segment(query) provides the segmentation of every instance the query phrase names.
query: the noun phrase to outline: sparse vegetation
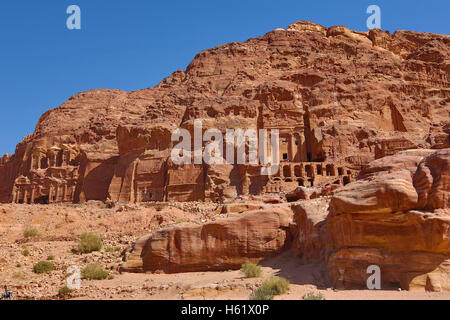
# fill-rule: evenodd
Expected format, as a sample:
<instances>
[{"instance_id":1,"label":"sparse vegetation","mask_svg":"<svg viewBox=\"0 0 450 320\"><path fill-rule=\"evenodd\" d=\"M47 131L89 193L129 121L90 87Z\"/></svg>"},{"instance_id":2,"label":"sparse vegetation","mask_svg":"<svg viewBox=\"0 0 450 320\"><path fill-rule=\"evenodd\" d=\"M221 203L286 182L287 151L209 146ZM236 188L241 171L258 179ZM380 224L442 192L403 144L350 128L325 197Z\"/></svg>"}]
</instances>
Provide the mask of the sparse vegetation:
<instances>
[{"instance_id":1,"label":"sparse vegetation","mask_svg":"<svg viewBox=\"0 0 450 320\"><path fill-rule=\"evenodd\" d=\"M25 229L23 233L24 238L29 238L38 237L39 235L39 233L37 229L31 228L27 228L29 229Z\"/></svg>"},{"instance_id":2,"label":"sparse vegetation","mask_svg":"<svg viewBox=\"0 0 450 320\"><path fill-rule=\"evenodd\" d=\"M90 253L96 251L100 251L102 248L102 242L99 235L92 233L87 233L89 232L81 234L80 239L78 246L78 253L84 254L86 253Z\"/></svg>"},{"instance_id":3,"label":"sparse vegetation","mask_svg":"<svg viewBox=\"0 0 450 320\"><path fill-rule=\"evenodd\" d=\"M20 268L22 265L19 263L17 263L16 266L18 268Z\"/></svg>"},{"instance_id":4,"label":"sparse vegetation","mask_svg":"<svg viewBox=\"0 0 450 320\"><path fill-rule=\"evenodd\" d=\"M251 263L244 263L241 268L241 272L243 272L246 278L256 278L261 276L262 272L261 266Z\"/></svg>"},{"instance_id":5,"label":"sparse vegetation","mask_svg":"<svg viewBox=\"0 0 450 320\"><path fill-rule=\"evenodd\" d=\"M104 250L107 252L118 252L122 250L123 249L119 246L115 246L117 247L109 247Z\"/></svg>"},{"instance_id":6,"label":"sparse vegetation","mask_svg":"<svg viewBox=\"0 0 450 320\"><path fill-rule=\"evenodd\" d=\"M274 296L274 294L273 290L266 286L262 286L258 288L250 295L250 300L273 300Z\"/></svg>"},{"instance_id":7,"label":"sparse vegetation","mask_svg":"<svg viewBox=\"0 0 450 320\"><path fill-rule=\"evenodd\" d=\"M312 292L309 292L303 296L303 300L326 300L320 292L316 293Z\"/></svg>"},{"instance_id":8,"label":"sparse vegetation","mask_svg":"<svg viewBox=\"0 0 450 320\"><path fill-rule=\"evenodd\" d=\"M30 255L30 253L28 249L24 249L22 253L24 257L25 256L26 257Z\"/></svg>"},{"instance_id":9,"label":"sparse vegetation","mask_svg":"<svg viewBox=\"0 0 450 320\"><path fill-rule=\"evenodd\" d=\"M175 223L178 224L189 222L190 221L186 218L182 218L180 219Z\"/></svg>"},{"instance_id":10,"label":"sparse vegetation","mask_svg":"<svg viewBox=\"0 0 450 320\"><path fill-rule=\"evenodd\" d=\"M58 295L63 297L71 294L74 290L69 288L66 286L62 287L61 287L58 292Z\"/></svg>"},{"instance_id":11,"label":"sparse vegetation","mask_svg":"<svg viewBox=\"0 0 450 320\"><path fill-rule=\"evenodd\" d=\"M53 264L51 262L47 261L40 261L33 266L33 272L37 273L38 274L46 273L54 270L55 268Z\"/></svg>"},{"instance_id":12,"label":"sparse vegetation","mask_svg":"<svg viewBox=\"0 0 450 320\"><path fill-rule=\"evenodd\" d=\"M107 278L109 274L108 273L100 264L96 263L92 263L87 265L83 270L82 268L81 274L84 279L93 280L102 280Z\"/></svg>"},{"instance_id":13,"label":"sparse vegetation","mask_svg":"<svg viewBox=\"0 0 450 320\"><path fill-rule=\"evenodd\" d=\"M280 277L276 277L274 276L264 281L263 285L261 286L266 286L272 289L273 290L275 295L280 295L284 294L289 290L289 286L290 284L288 280L284 278Z\"/></svg>"},{"instance_id":14,"label":"sparse vegetation","mask_svg":"<svg viewBox=\"0 0 450 320\"><path fill-rule=\"evenodd\" d=\"M55 259L54 255L49 255L47 258L48 261L54 260Z\"/></svg>"},{"instance_id":15,"label":"sparse vegetation","mask_svg":"<svg viewBox=\"0 0 450 320\"><path fill-rule=\"evenodd\" d=\"M275 295L280 295L286 293L289 289L289 282L287 279L280 277L271 277L263 282L263 284L250 295L250 300L272 300Z\"/></svg>"}]
</instances>

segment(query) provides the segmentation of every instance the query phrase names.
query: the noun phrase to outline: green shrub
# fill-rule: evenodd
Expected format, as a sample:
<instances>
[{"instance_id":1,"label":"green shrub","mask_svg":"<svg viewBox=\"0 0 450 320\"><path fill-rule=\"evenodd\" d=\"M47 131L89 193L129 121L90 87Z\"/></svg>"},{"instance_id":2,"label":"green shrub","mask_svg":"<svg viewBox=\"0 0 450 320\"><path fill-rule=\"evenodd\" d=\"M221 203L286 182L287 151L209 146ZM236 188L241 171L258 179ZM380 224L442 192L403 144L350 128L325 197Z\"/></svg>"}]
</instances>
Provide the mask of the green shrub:
<instances>
[{"instance_id":1,"label":"green shrub","mask_svg":"<svg viewBox=\"0 0 450 320\"><path fill-rule=\"evenodd\" d=\"M46 261L40 261L33 266L33 272L40 274L49 272L55 269L54 265L50 262Z\"/></svg>"},{"instance_id":2,"label":"green shrub","mask_svg":"<svg viewBox=\"0 0 450 320\"><path fill-rule=\"evenodd\" d=\"M262 286L258 288L250 295L250 300L273 300L274 296L274 291L268 287L266 286Z\"/></svg>"},{"instance_id":3,"label":"green shrub","mask_svg":"<svg viewBox=\"0 0 450 320\"><path fill-rule=\"evenodd\" d=\"M25 229L23 233L23 236L26 238L30 238L39 236L39 234L38 230L30 228L31 229Z\"/></svg>"},{"instance_id":4,"label":"green shrub","mask_svg":"<svg viewBox=\"0 0 450 320\"><path fill-rule=\"evenodd\" d=\"M316 294L312 292L309 292L303 296L303 300L326 300L320 292Z\"/></svg>"},{"instance_id":5,"label":"green shrub","mask_svg":"<svg viewBox=\"0 0 450 320\"><path fill-rule=\"evenodd\" d=\"M275 295L280 295L286 293L289 289L289 282L287 279L280 277L271 277L263 282L261 286L253 292L250 296L250 300L272 300Z\"/></svg>"},{"instance_id":6,"label":"green shrub","mask_svg":"<svg viewBox=\"0 0 450 320\"><path fill-rule=\"evenodd\" d=\"M63 286L65 287L60 288L58 292L58 295L61 296L66 296L73 292L74 290L67 287L67 286Z\"/></svg>"},{"instance_id":7,"label":"green shrub","mask_svg":"<svg viewBox=\"0 0 450 320\"><path fill-rule=\"evenodd\" d=\"M55 260L54 255L49 255L47 258L48 261L54 260L54 258Z\"/></svg>"},{"instance_id":8,"label":"green shrub","mask_svg":"<svg viewBox=\"0 0 450 320\"><path fill-rule=\"evenodd\" d=\"M274 276L264 281L262 285L272 289L275 295L280 295L285 293L289 290L289 286L290 284L288 280L284 278L280 277L276 277Z\"/></svg>"},{"instance_id":9,"label":"green shrub","mask_svg":"<svg viewBox=\"0 0 450 320\"><path fill-rule=\"evenodd\" d=\"M26 250L23 250L22 254L24 255L22 256L26 256L25 257L30 255L30 253L28 249L24 249Z\"/></svg>"},{"instance_id":10,"label":"green shrub","mask_svg":"<svg viewBox=\"0 0 450 320\"><path fill-rule=\"evenodd\" d=\"M96 251L100 251L102 248L102 242L100 238L97 234L91 233L82 233L80 237L80 241L78 245L78 252L83 254L84 253L90 253Z\"/></svg>"},{"instance_id":11,"label":"green shrub","mask_svg":"<svg viewBox=\"0 0 450 320\"><path fill-rule=\"evenodd\" d=\"M246 278L253 278L260 277L262 273L262 271L261 266L251 263L244 263L241 268L241 272L243 272Z\"/></svg>"},{"instance_id":12,"label":"green shrub","mask_svg":"<svg viewBox=\"0 0 450 320\"><path fill-rule=\"evenodd\" d=\"M101 265L97 263L92 263L87 265L83 270L82 268L81 274L84 279L93 280L101 280L106 279L109 275L107 271L103 269Z\"/></svg>"}]
</instances>

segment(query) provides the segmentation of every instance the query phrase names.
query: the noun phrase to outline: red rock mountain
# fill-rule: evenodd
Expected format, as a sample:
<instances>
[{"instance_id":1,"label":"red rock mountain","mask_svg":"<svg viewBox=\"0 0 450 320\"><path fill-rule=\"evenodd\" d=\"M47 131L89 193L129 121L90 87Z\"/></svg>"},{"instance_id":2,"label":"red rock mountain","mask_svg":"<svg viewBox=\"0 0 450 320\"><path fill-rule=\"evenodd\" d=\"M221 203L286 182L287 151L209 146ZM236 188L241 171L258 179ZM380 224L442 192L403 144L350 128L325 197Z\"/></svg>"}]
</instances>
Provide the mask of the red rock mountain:
<instances>
[{"instance_id":1,"label":"red rock mountain","mask_svg":"<svg viewBox=\"0 0 450 320\"><path fill-rule=\"evenodd\" d=\"M200 52L184 71L178 70L155 87L132 92L116 90L94 90L77 94L61 106L42 115L33 133L18 144L14 156L5 155L0 161L0 201L22 203L76 202L108 199L124 202L187 200L223 201L240 195L290 191L297 186L344 184L354 181L362 165L402 150L419 148L438 149L450 147L450 36L399 30L393 34L384 31L356 32L342 26L325 27L309 22L296 22L285 29L278 29L243 43L234 42ZM257 165L176 165L170 161L172 131L180 127L192 130L195 119L203 120L203 128L216 128L224 132L228 128L280 129L281 170L275 176L262 176ZM436 196L429 192L427 199L421 198L426 206L434 207ZM333 205L334 210L349 206L338 198ZM404 192L405 202L417 201Z\"/></svg>"}]
</instances>

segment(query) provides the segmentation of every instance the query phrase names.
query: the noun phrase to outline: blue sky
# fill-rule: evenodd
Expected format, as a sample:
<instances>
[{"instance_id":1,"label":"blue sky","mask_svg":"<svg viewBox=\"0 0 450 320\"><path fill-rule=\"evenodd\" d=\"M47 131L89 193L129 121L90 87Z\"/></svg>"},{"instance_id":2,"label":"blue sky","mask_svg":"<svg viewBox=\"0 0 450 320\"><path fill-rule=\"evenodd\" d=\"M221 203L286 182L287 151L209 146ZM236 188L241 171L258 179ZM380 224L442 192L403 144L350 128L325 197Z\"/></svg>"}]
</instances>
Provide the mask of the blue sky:
<instances>
[{"instance_id":1,"label":"blue sky","mask_svg":"<svg viewBox=\"0 0 450 320\"><path fill-rule=\"evenodd\" d=\"M382 28L392 32L403 29L426 32L450 34L449 20L450 0L408 1L404 0L374 1L355 0L345 1L260 0L192 1L185 0L175 1L137 0L120 1L92 0L48 0L34 1L10 0L0 4L0 104L2 119L0 127L0 154L14 152L15 146L26 135L32 133L41 114L47 110L58 106L75 93L96 88L120 89L130 91L153 86L177 69L184 69L198 52L227 42L247 40L279 27L285 27L298 20L309 20L326 26L343 25L356 30L366 31L366 8L373 3L381 7L382 13ZM82 30L68 30L66 26L66 8L73 3L81 8Z\"/></svg>"}]
</instances>

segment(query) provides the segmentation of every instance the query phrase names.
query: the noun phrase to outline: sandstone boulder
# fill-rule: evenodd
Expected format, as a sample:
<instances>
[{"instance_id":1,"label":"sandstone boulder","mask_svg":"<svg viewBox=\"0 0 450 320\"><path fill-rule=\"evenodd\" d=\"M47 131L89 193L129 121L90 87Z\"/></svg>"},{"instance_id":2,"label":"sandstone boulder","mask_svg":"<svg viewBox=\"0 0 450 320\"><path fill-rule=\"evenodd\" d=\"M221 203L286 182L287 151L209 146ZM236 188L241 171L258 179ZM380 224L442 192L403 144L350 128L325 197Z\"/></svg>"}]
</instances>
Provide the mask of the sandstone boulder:
<instances>
[{"instance_id":1,"label":"sandstone boulder","mask_svg":"<svg viewBox=\"0 0 450 320\"><path fill-rule=\"evenodd\" d=\"M361 213L359 214L388 213L407 210L415 208L417 205L418 198L416 190L413 185L411 175L408 169L384 174L378 176L372 180L359 180L348 185L336 191L330 203L330 215L335 216L341 214Z\"/></svg>"},{"instance_id":2,"label":"sandstone boulder","mask_svg":"<svg viewBox=\"0 0 450 320\"><path fill-rule=\"evenodd\" d=\"M368 276L367 267L375 264L381 268L382 287L387 288L395 286L411 290L430 290L434 291L449 290L450 286L450 213L448 197L450 186L448 182L449 149L443 149L425 157L399 155L376 160L369 164L361 171L360 180L338 190L332 198L330 204L330 213L326 220L331 249L327 259L328 273L335 286L345 288L365 288Z\"/></svg>"},{"instance_id":3,"label":"sandstone boulder","mask_svg":"<svg viewBox=\"0 0 450 320\"><path fill-rule=\"evenodd\" d=\"M416 188L419 195L419 201L418 208L424 208L428 210L432 210L440 208L446 208L450 207L450 149L443 149L429 156L422 161L414 177L414 185Z\"/></svg>"},{"instance_id":4,"label":"sandstone boulder","mask_svg":"<svg viewBox=\"0 0 450 320\"><path fill-rule=\"evenodd\" d=\"M218 220L198 226L181 226L162 230L138 240L122 267L122 271L145 272L155 272L160 271L168 273L199 271L239 269L243 263L250 262L256 263L266 258L281 252L289 247L291 240L289 227L292 221L292 211L288 208L273 208L275 209L253 211L225 219Z\"/></svg>"},{"instance_id":5,"label":"sandstone boulder","mask_svg":"<svg viewBox=\"0 0 450 320\"><path fill-rule=\"evenodd\" d=\"M328 212L329 199L323 198L299 202L291 205L292 210L294 214L293 223L291 227L293 238L293 243L292 247L294 251L301 259L303 263L311 263L324 261L326 256L326 252L330 242L328 235L326 219Z\"/></svg>"}]
</instances>

